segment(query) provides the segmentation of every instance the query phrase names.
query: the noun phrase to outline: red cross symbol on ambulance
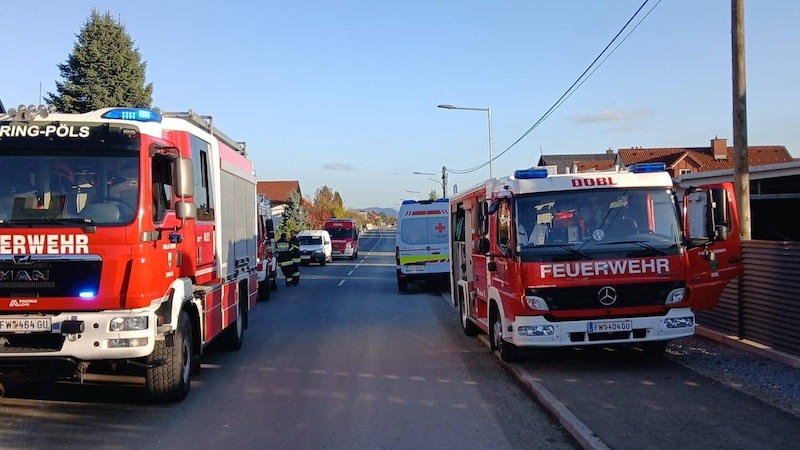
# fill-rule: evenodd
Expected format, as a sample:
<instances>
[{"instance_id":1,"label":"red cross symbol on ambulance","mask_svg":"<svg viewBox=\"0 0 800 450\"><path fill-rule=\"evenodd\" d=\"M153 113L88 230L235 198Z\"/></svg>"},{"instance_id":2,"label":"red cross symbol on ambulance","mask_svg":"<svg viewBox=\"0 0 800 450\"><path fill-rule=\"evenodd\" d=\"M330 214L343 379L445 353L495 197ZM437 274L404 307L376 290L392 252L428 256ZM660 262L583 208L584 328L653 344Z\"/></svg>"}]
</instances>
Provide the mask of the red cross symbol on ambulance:
<instances>
[{"instance_id":1,"label":"red cross symbol on ambulance","mask_svg":"<svg viewBox=\"0 0 800 450\"><path fill-rule=\"evenodd\" d=\"M440 222L434 227L440 235L443 232L445 228L444 224Z\"/></svg>"}]
</instances>

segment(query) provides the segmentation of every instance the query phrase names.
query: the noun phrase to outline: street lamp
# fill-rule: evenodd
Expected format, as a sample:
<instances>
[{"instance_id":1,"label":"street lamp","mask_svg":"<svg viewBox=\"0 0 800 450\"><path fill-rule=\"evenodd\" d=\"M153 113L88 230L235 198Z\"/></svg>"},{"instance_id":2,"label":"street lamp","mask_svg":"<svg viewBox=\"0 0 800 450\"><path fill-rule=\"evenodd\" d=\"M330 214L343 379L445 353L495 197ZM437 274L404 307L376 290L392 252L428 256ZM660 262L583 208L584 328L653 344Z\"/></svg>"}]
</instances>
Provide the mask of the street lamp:
<instances>
[{"instance_id":1,"label":"street lamp","mask_svg":"<svg viewBox=\"0 0 800 450\"><path fill-rule=\"evenodd\" d=\"M492 139L492 128L491 107L481 108L459 107L447 104L443 104L441 105L437 105L437 107L445 109L456 110L461 110L480 111L487 112L488 118L488 136L489 158L489 166L490 178L492 178L492 162L493 158Z\"/></svg>"},{"instance_id":2,"label":"street lamp","mask_svg":"<svg viewBox=\"0 0 800 450\"><path fill-rule=\"evenodd\" d=\"M433 181L440 186L442 186L442 196L446 198L446 191L442 183L443 182L441 182L434 178L427 178L432 181ZM412 174L421 175L428 175L435 178L436 174L435 173L414 171ZM434 191L436 187L435 185L434 189Z\"/></svg>"}]
</instances>

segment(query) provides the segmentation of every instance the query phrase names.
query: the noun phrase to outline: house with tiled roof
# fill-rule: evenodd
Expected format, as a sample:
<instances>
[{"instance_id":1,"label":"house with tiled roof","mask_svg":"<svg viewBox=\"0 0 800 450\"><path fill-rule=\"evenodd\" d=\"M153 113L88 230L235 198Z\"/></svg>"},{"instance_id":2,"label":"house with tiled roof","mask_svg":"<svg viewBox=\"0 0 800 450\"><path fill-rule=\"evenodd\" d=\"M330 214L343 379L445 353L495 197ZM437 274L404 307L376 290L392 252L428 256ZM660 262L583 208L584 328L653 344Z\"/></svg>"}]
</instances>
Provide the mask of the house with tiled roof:
<instances>
[{"instance_id":1,"label":"house with tiled roof","mask_svg":"<svg viewBox=\"0 0 800 450\"><path fill-rule=\"evenodd\" d=\"M263 195L270 200L273 218L276 228L279 226L285 206L288 202L290 193L296 190L300 195L302 204L303 198L298 180L290 180L286 181L257 181L257 195Z\"/></svg>"},{"instance_id":2,"label":"house with tiled roof","mask_svg":"<svg viewBox=\"0 0 800 450\"><path fill-rule=\"evenodd\" d=\"M709 147L663 148L645 148L637 147L617 150L616 158L614 164L622 168L638 163L653 162L663 162L673 178L686 174L733 169L735 160L734 148L727 145L727 139L714 138L710 142ZM752 167L792 162L794 159L785 146L748 146L748 165Z\"/></svg>"},{"instance_id":3,"label":"house with tiled roof","mask_svg":"<svg viewBox=\"0 0 800 450\"><path fill-rule=\"evenodd\" d=\"M609 149L606 153L598 154L549 155L541 155L537 167L547 167L554 173L569 173L584 172L596 170L606 170L614 167L615 157L613 150Z\"/></svg>"}]
</instances>

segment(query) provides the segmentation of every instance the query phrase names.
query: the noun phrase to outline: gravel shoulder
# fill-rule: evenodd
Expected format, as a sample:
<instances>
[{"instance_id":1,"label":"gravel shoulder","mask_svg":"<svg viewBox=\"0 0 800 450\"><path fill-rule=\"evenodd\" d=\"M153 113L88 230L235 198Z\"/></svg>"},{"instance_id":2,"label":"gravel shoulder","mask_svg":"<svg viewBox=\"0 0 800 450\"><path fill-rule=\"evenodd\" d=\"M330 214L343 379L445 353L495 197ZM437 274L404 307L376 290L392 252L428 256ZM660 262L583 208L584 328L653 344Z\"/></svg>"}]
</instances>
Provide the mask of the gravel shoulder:
<instances>
[{"instance_id":1,"label":"gravel shoulder","mask_svg":"<svg viewBox=\"0 0 800 450\"><path fill-rule=\"evenodd\" d=\"M757 344L734 339L703 329L694 336L675 341L668 347L665 357L709 378L730 387L762 400L800 418L800 358L773 351Z\"/></svg>"}]
</instances>

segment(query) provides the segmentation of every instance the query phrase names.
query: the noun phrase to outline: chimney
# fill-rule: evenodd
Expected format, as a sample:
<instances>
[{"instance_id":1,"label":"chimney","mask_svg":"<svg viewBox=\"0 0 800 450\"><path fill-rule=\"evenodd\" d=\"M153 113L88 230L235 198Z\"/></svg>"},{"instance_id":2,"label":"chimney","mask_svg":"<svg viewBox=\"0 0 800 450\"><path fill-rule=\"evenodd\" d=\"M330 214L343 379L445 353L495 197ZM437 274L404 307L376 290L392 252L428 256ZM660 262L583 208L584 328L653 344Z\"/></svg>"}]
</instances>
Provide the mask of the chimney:
<instances>
[{"instance_id":1,"label":"chimney","mask_svg":"<svg viewBox=\"0 0 800 450\"><path fill-rule=\"evenodd\" d=\"M716 137L711 140L711 149L712 155L716 160L720 160L727 159L727 140Z\"/></svg>"},{"instance_id":2,"label":"chimney","mask_svg":"<svg viewBox=\"0 0 800 450\"><path fill-rule=\"evenodd\" d=\"M606 154L608 155L612 155L614 154L614 150L610 148L606 150Z\"/></svg>"}]
</instances>

